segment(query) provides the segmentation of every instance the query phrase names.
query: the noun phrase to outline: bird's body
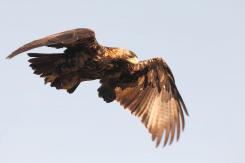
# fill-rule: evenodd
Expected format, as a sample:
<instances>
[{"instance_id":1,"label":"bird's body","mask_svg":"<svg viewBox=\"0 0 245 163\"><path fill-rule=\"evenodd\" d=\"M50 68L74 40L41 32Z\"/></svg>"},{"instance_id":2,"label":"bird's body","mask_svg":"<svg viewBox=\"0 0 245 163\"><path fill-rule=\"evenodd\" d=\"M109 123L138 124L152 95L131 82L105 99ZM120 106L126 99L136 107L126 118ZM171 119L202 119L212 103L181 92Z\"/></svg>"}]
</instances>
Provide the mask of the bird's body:
<instances>
[{"instance_id":1,"label":"bird's body","mask_svg":"<svg viewBox=\"0 0 245 163\"><path fill-rule=\"evenodd\" d=\"M116 100L133 114L139 117L152 135L153 140L156 140L158 146L165 131L165 145L168 141L170 135L170 143L172 143L176 131L178 140L181 128L184 128L184 112L188 114L183 101L175 85L174 78L171 71L165 62L160 58L155 58L148 60L139 62L135 53L129 50L121 48L115 48L103 46L98 44L95 38L95 34L91 29L82 28L63 32L45 37L31 42L21 47L7 57L11 58L18 54L38 47L45 46L59 48L66 47L66 50L62 53L49 54L35 53L27 53L31 58L29 61L34 73L44 77L45 82L58 89L65 89L68 93L73 93L81 82L86 81L99 79L101 84L98 90L99 96L103 98L107 103Z\"/></svg>"}]
</instances>

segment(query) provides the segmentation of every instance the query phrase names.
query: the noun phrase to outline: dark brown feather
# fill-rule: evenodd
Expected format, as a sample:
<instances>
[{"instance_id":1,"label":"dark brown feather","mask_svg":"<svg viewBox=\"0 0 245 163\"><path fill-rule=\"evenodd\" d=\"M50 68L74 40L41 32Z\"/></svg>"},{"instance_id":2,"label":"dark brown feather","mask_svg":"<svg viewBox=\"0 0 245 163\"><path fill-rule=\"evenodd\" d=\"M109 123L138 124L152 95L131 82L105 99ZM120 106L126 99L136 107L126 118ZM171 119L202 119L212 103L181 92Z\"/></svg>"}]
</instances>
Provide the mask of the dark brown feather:
<instances>
[{"instance_id":1,"label":"dark brown feather","mask_svg":"<svg viewBox=\"0 0 245 163\"><path fill-rule=\"evenodd\" d=\"M77 74L77 70L79 70L79 65L70 65L70 61L69 60L64 53L50 54L30 53L29 56L34 58L29 59L30 65L34 71L34 74L40 75L40 76L45 78L45 84L50 82L51 87L55 87L57 89L66 89L68 93L73 93L80 83L81 81L81 77L80 79L78 72Z\"/></svg>"}]
</instances>

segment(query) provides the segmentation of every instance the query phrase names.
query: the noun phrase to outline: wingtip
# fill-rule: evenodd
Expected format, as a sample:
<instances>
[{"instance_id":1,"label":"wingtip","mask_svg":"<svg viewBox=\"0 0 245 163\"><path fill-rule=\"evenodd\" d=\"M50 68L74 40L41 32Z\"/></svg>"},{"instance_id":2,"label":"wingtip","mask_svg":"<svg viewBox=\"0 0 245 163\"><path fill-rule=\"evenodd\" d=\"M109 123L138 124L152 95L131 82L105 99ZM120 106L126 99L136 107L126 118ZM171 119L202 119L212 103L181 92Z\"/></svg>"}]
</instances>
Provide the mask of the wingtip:
<instances>
[{"instance_id":1,"label":"wingtip","mask_svg":"<svg viewBox=\"0 0 245 163\"><path fill-rule=\"evenodd\" d=\"M6 59L11 59L13 57L10 55L5 58Z\"/></svg>"},{"instance_id":2,"label":"wingtip","mask_svg":"<svg viewBox=\"0 0 245 163\"><path fill-rule=\"evenodd\" d=\"M17 54L13 52L14 53L12 53L5 58L7 59L11 59L17 55Z\"/></svg>"}]
</instances>

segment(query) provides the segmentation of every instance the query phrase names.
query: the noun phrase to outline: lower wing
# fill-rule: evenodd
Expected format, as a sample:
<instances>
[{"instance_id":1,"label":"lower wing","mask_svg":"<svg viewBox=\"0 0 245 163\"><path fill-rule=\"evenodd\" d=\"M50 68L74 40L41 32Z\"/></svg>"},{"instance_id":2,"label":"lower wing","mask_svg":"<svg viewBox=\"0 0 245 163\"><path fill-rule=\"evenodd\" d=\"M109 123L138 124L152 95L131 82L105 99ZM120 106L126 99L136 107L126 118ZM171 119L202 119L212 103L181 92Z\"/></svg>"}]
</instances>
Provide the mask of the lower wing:
<instances>
[{"instance_id":1,"label":"lower wing","mask_svg":"<svg viewBox=\"0 0 245 163\"><path fill-rule=\"evenodd\" d=\"M181 128L184 129L185 124L184 113L188 115L187 109L179 92L175 84L174 78L169 68L165 62L160 58L155 58L150 60L140 62L137 64L131 65L130 69L130 73L131 79L128 75L126 80L121 80L119 85L115 89L116 100L126 109L136 116L140 118L142 122L146 127L151 134L153 141L156 141L156 147L160 144L163 135L165 135L164 142L164 147L169 141L170 145L173 141L176 132L177 141L179 139Z\"/></svg>"}]
</instances>

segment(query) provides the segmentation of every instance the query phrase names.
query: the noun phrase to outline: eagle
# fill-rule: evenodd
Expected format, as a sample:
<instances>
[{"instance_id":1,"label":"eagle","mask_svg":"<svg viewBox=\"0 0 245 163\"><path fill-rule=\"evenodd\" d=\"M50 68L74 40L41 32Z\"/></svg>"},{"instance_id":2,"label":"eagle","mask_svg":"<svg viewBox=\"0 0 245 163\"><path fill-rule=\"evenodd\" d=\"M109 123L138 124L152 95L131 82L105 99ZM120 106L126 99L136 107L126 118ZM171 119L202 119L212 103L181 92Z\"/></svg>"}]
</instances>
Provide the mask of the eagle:
<instances>
[{"instance_id":1,"label":"eagle","mask_svg":"<svg viewBox=\"0 0 245 163\"><path fill-rule=\"evenodd\" d=\"M163 138L163 147L167 144L171 144L175 138L178 140L181 132L185 126L185 116L188 116L188 112L184 102L176 86L174 77L169 67L163 59L158 57L147 60L137 61L137 55L133 52L124 48L109 47L100 45L97 41L93 30L86 28L78 28L47 36L33 41L22 46L6 57L10 59L21 53L28 51L32 49L44 46L55 48L66 48L62 53L28 53L30 66L34 70L34 74L39 75L44 78L45 84L50 83L50 86L59 89L64 89L69 93L73 93L82 81L99 80L101 85L98 89L98 96L102 98L108 103L115 101L119 102L124 108L140 119L145 126L152 137L152 141L155 141L157 148L161 143Z\"/></svg>"}]
</instances>

